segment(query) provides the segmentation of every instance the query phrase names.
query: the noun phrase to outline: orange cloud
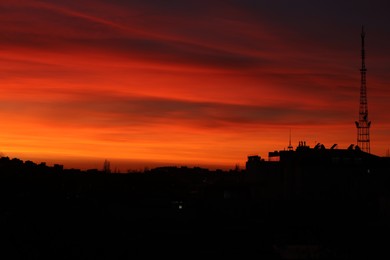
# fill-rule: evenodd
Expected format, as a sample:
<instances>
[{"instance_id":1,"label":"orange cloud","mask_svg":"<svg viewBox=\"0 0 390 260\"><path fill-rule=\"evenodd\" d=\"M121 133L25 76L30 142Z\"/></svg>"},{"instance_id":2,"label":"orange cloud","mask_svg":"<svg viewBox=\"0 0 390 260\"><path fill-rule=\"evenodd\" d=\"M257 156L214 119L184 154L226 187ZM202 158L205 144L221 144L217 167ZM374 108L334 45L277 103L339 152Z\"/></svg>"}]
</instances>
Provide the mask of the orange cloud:
<instances>
[{"instance_id":1,"label":"orange cloud","mask_svg":"<svg viewBox=\"0 0 390 260\"><path fill-rule=\"evenodd\" d=\"M263 4L250 1L205 4L193 1L165 3L114 1L54 1L2 1L0 11L0 30L4 37L0 38L0 115L3 120L0 146L7 155L69 164L65 167L97 167L106 157L121 165L121 169L167 163L232 167L237 163L243 165L248 153L260 153L264 158L269 150L283 149L287 144L290 127L295 141L306 140L309 144L321 142L329 146L337 142L342 148L356 142L354 122L357 118L359 97L359 29L326 27L328 22L315 4L308 4L294 14L278 4ZM390 53L384 51L380 56L375 48L367 51L369 109L373 124L372 151L380 155L384 154L389 145L388 87L389 83L386 61ZM367 47L380 46L389 39L376 39L367 33ZM323 26L322 30L316 30L312 23ZM310 18L307 10L319 14ZM304 21L297 13L313 21ZM356 19L356 14L351 13L351 20Z\"/></svg>"}]
</instances>

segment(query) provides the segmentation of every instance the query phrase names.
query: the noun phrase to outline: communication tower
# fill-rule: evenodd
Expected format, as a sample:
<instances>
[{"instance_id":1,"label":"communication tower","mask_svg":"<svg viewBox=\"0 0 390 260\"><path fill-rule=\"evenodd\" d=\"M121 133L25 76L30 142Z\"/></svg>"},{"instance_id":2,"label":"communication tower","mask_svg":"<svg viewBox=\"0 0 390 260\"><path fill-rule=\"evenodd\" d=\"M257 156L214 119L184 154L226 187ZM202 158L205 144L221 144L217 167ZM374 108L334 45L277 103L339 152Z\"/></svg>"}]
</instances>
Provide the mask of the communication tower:
<instances>
[{"instance_id":1,"label":"communication tower","mask_svg":"<svg viewBox=\"0 0 390 260\"><path fill-rule=\"evenodd\" d=\"M360 70L361 74L360 100L359 113L359 120L355 122L357 129L357 144L361 150L365 152L370 153L370 131L371 121L368 120L367 92L366 85L366 72L367 70L365 66L365 50L364 46L365 34L364 28L362 25L361 40L361 46L362 44L361 54L362 66Z\"/></svg>"}]
</instances>

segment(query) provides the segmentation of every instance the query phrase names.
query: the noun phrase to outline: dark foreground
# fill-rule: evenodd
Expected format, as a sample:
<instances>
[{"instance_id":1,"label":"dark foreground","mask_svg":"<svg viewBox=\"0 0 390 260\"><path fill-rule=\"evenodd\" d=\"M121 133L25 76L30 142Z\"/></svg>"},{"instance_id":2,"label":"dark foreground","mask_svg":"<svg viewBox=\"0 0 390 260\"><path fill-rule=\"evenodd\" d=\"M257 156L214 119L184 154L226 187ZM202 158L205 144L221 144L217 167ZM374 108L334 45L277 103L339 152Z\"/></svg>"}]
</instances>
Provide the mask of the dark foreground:
<instances>
[{"instance_id":1,"label":"dark foreground","mask_svg":"<svg viewBox=\"0 0 390 260\"><path fill-rule=\"evenodd\" d=\"M294 192L273 179L243 172L220 173L216 172L196 173L177 170L173 172L155 172L120 175L89 174L83 173L19 173L1 172L0 177L0 220L1 254L8 257L2 259L39 259L47 256L53 259L128 259L151 256L166 257L219 257L230 256L242 258L281 259L351 259L359 258L374 259L389 256L389 229L390 202L387 190L389 182L386 176L373 178L357 174L352 181L348 178L322 182L316 181L304 192Z\"/></svg>"}]
</instances>

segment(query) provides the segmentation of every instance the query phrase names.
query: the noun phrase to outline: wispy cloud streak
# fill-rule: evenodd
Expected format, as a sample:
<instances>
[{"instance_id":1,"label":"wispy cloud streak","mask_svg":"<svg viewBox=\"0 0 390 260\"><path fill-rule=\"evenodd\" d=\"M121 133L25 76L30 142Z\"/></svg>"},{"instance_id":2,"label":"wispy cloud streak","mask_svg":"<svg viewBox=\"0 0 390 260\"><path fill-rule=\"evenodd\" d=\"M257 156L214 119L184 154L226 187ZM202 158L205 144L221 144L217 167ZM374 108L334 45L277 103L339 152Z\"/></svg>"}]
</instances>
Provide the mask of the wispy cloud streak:
<instances>
[{"instance_id":1,"label":"wispy cloud streak","mask_svg":"<svg viewBox=\"0 0 390 260\"><path fill-rule=\"evenodd\" d=\"M368 6L361 1L347 2L323 2L302 1L294 4L290 1L169 1L91 1L5 0L0 3L0 106L4 124L0 144L6 153L42 155L59 158L63 156L104 158L108 154L114 158L130 158L140 161L152 158L159 161L180 162L198 161L204 164L227 164L232 161L244 161L246 153L261 152L282 148L287 129L293 128L299 138L328 143L338 142L342 147L355 142L354 122L357 116L359 89L360 24L365 22L367 29L367 53L369 106L373 124L374 153L382 154L388 147L390 118L387 112L390 80L386 61L390 56L387 14L382 2Z\"/></svg>"}]
</instances>

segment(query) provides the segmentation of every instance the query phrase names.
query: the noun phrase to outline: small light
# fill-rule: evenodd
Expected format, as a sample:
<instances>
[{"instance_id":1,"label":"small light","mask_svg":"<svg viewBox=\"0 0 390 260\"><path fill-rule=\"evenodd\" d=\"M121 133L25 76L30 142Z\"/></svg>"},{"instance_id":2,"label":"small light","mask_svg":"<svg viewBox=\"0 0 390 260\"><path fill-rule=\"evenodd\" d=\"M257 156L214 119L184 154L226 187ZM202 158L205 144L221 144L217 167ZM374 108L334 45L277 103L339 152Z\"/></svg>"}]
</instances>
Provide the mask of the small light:
<instances>
[{"instance_id":1,"label":"small light","mask_svg":"<svg viewBox=\"0 0 390 260\"><path fill-rule=\"evenodd\" d=\"M182 209L182 205L179 205L178 208L181 209Z\"/></svg>"}]
</instances>

